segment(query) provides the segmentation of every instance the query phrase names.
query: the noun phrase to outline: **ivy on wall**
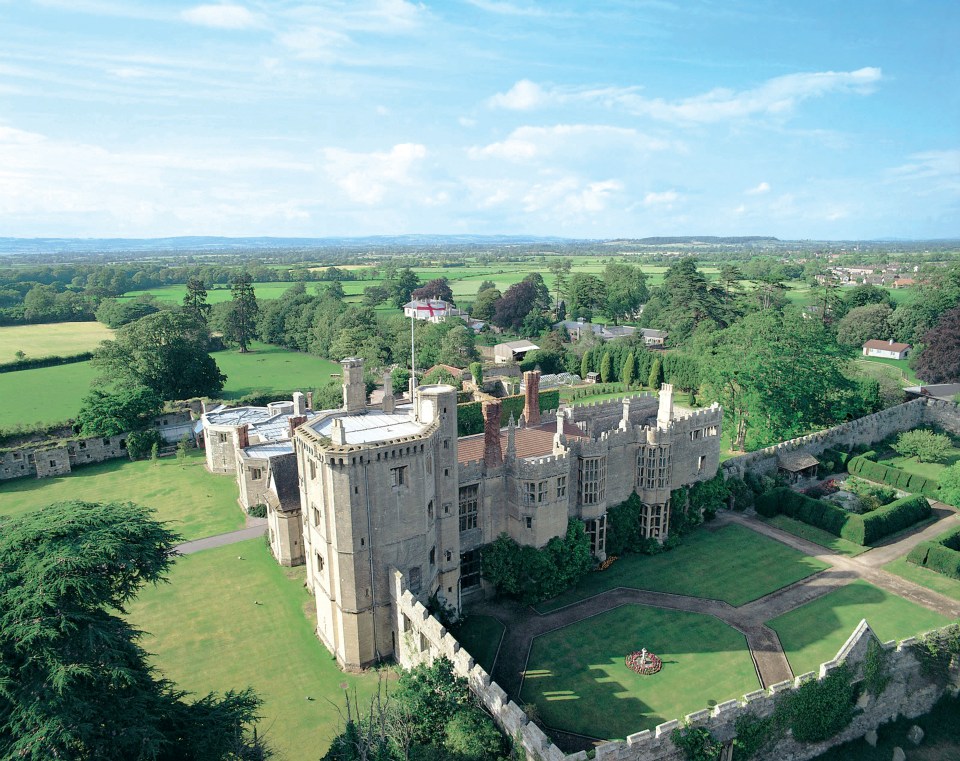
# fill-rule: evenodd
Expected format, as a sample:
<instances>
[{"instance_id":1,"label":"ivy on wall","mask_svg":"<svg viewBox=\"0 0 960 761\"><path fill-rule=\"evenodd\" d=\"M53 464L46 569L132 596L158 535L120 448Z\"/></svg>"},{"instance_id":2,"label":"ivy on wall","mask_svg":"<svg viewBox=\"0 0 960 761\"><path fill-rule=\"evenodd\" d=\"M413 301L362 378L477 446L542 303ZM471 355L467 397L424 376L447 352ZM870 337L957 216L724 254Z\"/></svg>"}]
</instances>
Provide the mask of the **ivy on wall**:
<instances>
[{"instance_id":1,"label":"ivy on wall","mask_svg":"<svg viewBox=\"0 0 960 761\"><path fill-rule=\"evenodd\" d=\"M474 435L483 432L482 402L476 401L457 405L458 422L458 436ZM502 405L501 425L505 425L512 414L516 422L524 411L525 396L521 394L505 397L499 400ZM559 389L539 392L539 407L541 412L556 409L559 405Z\"/></svg>"}]
</instances>

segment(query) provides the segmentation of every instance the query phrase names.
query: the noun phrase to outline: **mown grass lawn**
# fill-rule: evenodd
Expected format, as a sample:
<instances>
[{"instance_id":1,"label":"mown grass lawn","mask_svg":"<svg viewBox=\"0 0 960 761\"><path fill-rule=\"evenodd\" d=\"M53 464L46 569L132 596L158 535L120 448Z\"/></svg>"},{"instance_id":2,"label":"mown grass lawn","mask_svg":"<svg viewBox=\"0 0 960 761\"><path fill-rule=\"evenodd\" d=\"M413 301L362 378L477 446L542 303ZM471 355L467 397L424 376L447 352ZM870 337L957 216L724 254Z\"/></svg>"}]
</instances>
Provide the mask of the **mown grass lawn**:
<instances>
[{"instance_id":1,"label":"mown grass lawn","mask_svg":"<svg viewBox=\"0 0 960 761\"><path fill-rule=\"evenodd\" d=\"M939 478L944 469L960 461L960 448L953 446L948 451L941 462L919 462L915 457L899 455L893 449L880 452L877 461L884 465L897 468L906 472L919 475L925 478L931 478L935 480Z\"/></svg>"},{"instance_id":2,"label":"mown grass lawn","mask_svg":"<svg viewBox=\"0 0 960 761\"><path fill-rule=\"evenodd\" d=\"M24 370L0 374L0 424L0 428L8 428L19 424L30 425L37 423L51 424L74 418L79 410L82 398L88 393L91 382L98 373L89 361L57 366Z\"/></svg>"},{"instance_id":3,"label":"mown grass lawn","mask_svg":"<svg viewBox=\"0 0 960 761\"><path fill-rule=\"evenodd\" d=\"M778 515L771 518L758 517L764 522L789 533L849 557L854 557L870 549L872 547L860 545L833 535L816 527L783 515Z\"/></svg>"},{"instance_id":4,"label":"mown grass lawn","mask_svg":"<svg viewBox=\"0 0 960 761\"><path fill-rule=\"evenodd\" d=\"M178 558L169 576L170 583L144 589L129 609L129 619L148 634L141 643L163 675L182 688L199 695L252 686L264 701L259 729L287 761L315 761L323 756L339 728L346 686L352 700L355 691L362 707L376 689L378 676L374 671L360 675L344 674L315 635L306 611L312 609L313 600L303 587L304 568L288 569L276 564L261 538Z\"/></svg>"},{"instance_id":5,"label":"mown grass lawn","mask_svg":"<svg viewBox=\"0 0 960 761\"><path fill-rule=\"evenodd\" d=\"M828 568L824 563L739 525L725 525L713 531L703 527L686 537L678 548L655 556L624 555L605 571L591 573L573 589L536 606L537 610L544 613L619 586L721 600L737 607Z\"/></svg>"},{"instance_id":6,"label":"mown grass lawn","mask_svg":"<svg viewBox=\"0 0 960 761\"><path fill-rule=\"evenodd\" d=\"M489 673L493 667L505 628L499 620L491 616L481 615L468 615L464 621L455 631L454 635L466 651L470 653L481 667Z\"/></svg>"},{"instance_id":7,"label":"mown grass lawn","mask_svg":"<svg viewBox=\"0 0 960 761\"><path fill-rule=\"evenodd\" d=\"M766 623L776 631L795 675L817 670L821 663L833 659L861 619L865 619L881 641L898 640L949 624L950 619L861 580L857 580L795 610L771 620Z\"/></svg>"},{"instance_id":8,"label":"mown grass lawn","mask_svg":"<svg viewBox=\"0 0 960 761\"><path fill-rule=\"evenodd\" d=\"M93 502L131 501L157 510L157 519L171 522L173 528L189 540L240 529L244 524L244 515L237 502L236 480L228 476L213 475L205 470L203 452L193 451L182 467L175 457L134 462L120 459L76 468L71 475L43 479L25 478L0 483L0 516L16 516L55 502L77 500Z\"/></svg>"},{"instance_id":9,"label":"mown grass lawn","mask_svg":"<svg viewBox=\"0 0 960 761\"><path fill-rule=\"evenodd\" d=\"M261 342L253 342L248 353L242 354L235 349L221 351L212 354L222 372L228 376L222 395L223 399L235 399L256 391L266 391L289 392L295 390L315 389L326 385L332 376L341 372L339 363Z\"/></svg>"},{"instance_id":10,"label":"mown grass lawn","mask_svg":"<svg viewBox=\"0 0 960 761\"><path fill-rule=\"evenodd\" d=\"M23 351L29 359L57 355L69 355L95 350L101 341L112 338L114 331L99 322L85 321L46 324L5 326L0 329L0 362L14 361L16 351Z\"/></svg>"},{"instance_id":11,"label":"mown grass lawn","mask_svg":"<svg viewBox=\"0 0 960 761\"><path fill-rule=\"evenodd\" d=\"M960 580L956 580L932 570L908 562L905 557L901 557L883 566L884 570L894 574L956 600L960 601Z\"/></svg>"},{"instance_id":12,"label":"mown grass lawn","mask_svg":"<svg viewBox=\"0 0 960 761\"><path fill-rule=\"evenodd\" d=\"M521 692L523 704L533 703L546 725L599 738L621 738L756 689L760 686L744 635L711 616L635 605L626 605L534 639ZM663 660L662 670L655 675L639 676L624 664L626 655L643 647Z\"/></svg>"}]
</instances>

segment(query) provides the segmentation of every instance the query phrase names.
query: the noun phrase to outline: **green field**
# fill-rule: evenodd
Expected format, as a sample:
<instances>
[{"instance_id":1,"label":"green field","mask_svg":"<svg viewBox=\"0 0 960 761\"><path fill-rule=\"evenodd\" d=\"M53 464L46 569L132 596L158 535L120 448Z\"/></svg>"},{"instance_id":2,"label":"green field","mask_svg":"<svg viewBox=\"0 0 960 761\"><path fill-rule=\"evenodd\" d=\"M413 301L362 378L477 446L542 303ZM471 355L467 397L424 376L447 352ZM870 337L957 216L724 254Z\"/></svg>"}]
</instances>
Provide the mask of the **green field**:
<instances>
[{"instance_id":1,"label":"green field","mask_svg":"<svg viewBox=\"0 0 960 761\"><path fill-rule=\"evenodd\" d=\"M456 630L454 634L465 650L473 656L477 663L489 673L493 667L505 628L503 624L494 617L483 615L469 615Z\"/></svg>"},{"instance_id":2,"label":"green field","mask_svg":"<svg viewBox=\"0 0 960 761\"><path fill-rule=\"evenodd\" d=\"M57 355L69 355L95 350L101 341L112 338L114 331L99 322L86 321L31 325L0 326L0 363L14 361L16 351L23 351L29 359Z\"/></svg>"},{"instance_id":3,"label":"green field","mask_svg":"<svg viewBox=\"0 0 960 761\"><path fill-rule=\"evenodd\" d=\"M711 616L627 604L611 611L535 638L531 650L521 692L522 703L536 705L536 711L548 726L602 738L621 738L729 699L733 699L760 687L744 635ZM664 667L655 675L640 676L625 665L625 656L644 647L662 659Z\"/></svg>"},{"instance_id":4,"label":"green field","mask_svg":"<svg viewBox=\"0 0 960 761\"><path fill-rule=\"evenodd\" d=\"M919 385L920 381L914 373L906 359L900 360L878 357L865 357L861 356L856 359L856 365L860 369L871 366L882 366L890 369L886 372L891 376L902 382L904 386Z\"/></svg>"},{"instance_id":5,"label":"green field","mask_svg":"<svg viewBox=\"0 0 960 761\"><path fill-rule=\"evenodd\" d=\"M777 633L793 670L796 675L818 670L820 664L833 658L861 620L865 618L881 641L906 638L951 623L949 619L863 581L859 580L766 623Z\"/></svg>"},{"instance_id":6,"label":"green field","mask_svg":"<svg viewBox=\"0 0 960 761\"><path fill-rule=\"evenodd\" d=\"M123 459L79 467L67 476L40 479L26 478L3 482L0 486L0 516L15 516L58 501L77 500L102 502L130 501L155 509L159 520L170 521L173 529L189 540L240 529L244 524L244 515L237 502L237 487L233 477L209 474L205 469L203 452L193 450L182 467L174 457L134 462Z\"/></svg>"},{"instance_id":7,"label":"green field","mask_svg":"<svg viewBox=\"0 0 960 761\"><path fill-rule=\"evenodd\" d=\"M960 601L960 580L956 580L926 568L908 562L905 557L901 557L883 566L884 570L894 574L956 600Z\"/></svg>"},{"instance_id":8,"label":"green field","mask_svg":"<svg viewBox=\"0 0 960 761\"><path fill-rule=\"evenodd\" d=\"M324 386L334 374L340 375L341 369L338 363L307 354L289 350L285 348L259 342L253 342L248 353L242 354L234 349L217 352L212 355L223 373L228 376L222 395L224 399L235 399L255 391L290 391L300 389L314 389Z\"/></svg>"},{"instance_id":9,"label":"green field","mask_svg":"<svg viewBox=\"0 0 960 761\"><path fill-rule=\"evenodd\" d=\"M341 672L330 654L318 640L306 612L313 609L313 600L304 588L304 570L279 567L260 538L179 558L170 573L170 583L145 589L130 607L129 618L140 628L150 633L140 641L164 676L196 695L252 686L264 701L259 729L286 761L315 761L324 755L333 736L338 733L346 688L353 699L355 690L362 707L377 687L377 672L353 675Z\"/></svg>"},{"instance_id":10,"label":"green field","mask_svg":"<svg viewBox=\"0 0 960 761\"><path fill-rule=\"evenodd\" d=\"M760 518L763 522L768 523L784 531L849 557L854 557L872 548L870 547L856 544L848 540L842 539L814 526L807 524L784 515L777 515L771 518Z\"/></svg>"},{"instance_id":11,"label":"green field","mask_svg":"<svg viewBox=\"0 0 960 761\"><path fill-rule=\"evenodd\" d=\"M886 466L897 468L906 472L937 480L944 469L960 461L960 448L953 446L947 452L943 460L937 463L929 462L919 462L915 457L899 455L894 450L881 451L878 456L877 461Z\"/></svg>"},{"instance_id":12,"label":"green field","mask_svg":"<svg viewBox=\"0 0 960 761\"><path fill-rule=\"evenodd\" d=\"M618 586L721 600L737 607L825 569L827 565L742 526L726 525L716 530L700 529L686 537L678 548L655 556L624 555L605 571L591 573L575 587L553 599L535 606L539 612L545 613Z\"/></svg>"}]
</instances>

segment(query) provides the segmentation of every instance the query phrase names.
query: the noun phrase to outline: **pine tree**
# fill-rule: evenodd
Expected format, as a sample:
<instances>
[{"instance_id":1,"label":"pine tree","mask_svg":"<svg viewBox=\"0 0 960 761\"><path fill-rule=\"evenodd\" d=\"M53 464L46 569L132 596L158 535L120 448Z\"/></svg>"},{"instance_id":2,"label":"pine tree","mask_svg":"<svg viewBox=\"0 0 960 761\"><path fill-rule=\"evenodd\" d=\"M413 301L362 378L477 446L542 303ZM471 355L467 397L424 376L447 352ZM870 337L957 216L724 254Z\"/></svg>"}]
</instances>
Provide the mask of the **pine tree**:
<instances>
[{"instance_id":1,"label":"pine tree","mask_svg":"<svg viewBox=\"0 0 960 761\"><path fill-rule=\"evenodd\" d=\"M632 385L634 381L636 373L636 364L635 357L632 351L628 353L621 372L621 381L628 387Z\"/></svg>"},{"instance_id":2,"label":"pine tree","mask_svg":"<svg viewBox=\"0 0 960 761\"><path fill-rule=\"evenodd\" d=\"M232 302L227 321L227 329L224 334L239 345L241 354L247 352L249 343L255 336L255 325L258 314L258 307L251 277L248 273L241 273L232 278L231 285Z\"/></svg>"},{"instance_id":3,"label":"pine tree","mask_svg":"<svg viewBox=\"0 0 960 761\"><path fill-rule=\"evenodd\" d=\"M609 352L605 352L601 360L600 371L601 380L603 383L607 383L613 380L612 361Z\"/></svg>"},{"instance_id":4,"label":"pine tree","mask_svg":"<svg viewBox=\"0 0 960 761\"><path fill-rule=\"evenodd\" d=\"M649 387L653 390L659 390L663 380L662 366L661 359L658 357L653 360L648 381Z\"/></svg>"},{"instance_id":5,"label":"pine tree","mask_svg":"<svg viewBox=\"0 0 960 761\"><path fill-rule=\"evenodd\" d=\"M195 277L190 277L186 284L186 293L183 300L183 305L184 311L202 322L206 323L212 306L207 303L207 291L204 283L202 279Z\"/></svg>"},{"instance_id":6,"label":"pine tree","mask_svg":"<svg viewBox=\"0 0 960 761\"><path fill-rule=\"evenodd\" d=\"M590 351L585 351L582 357L580 366L581 376L582 380L586 380L587 376L591 370L590 369Z\"/></svg>"}]
</instances>

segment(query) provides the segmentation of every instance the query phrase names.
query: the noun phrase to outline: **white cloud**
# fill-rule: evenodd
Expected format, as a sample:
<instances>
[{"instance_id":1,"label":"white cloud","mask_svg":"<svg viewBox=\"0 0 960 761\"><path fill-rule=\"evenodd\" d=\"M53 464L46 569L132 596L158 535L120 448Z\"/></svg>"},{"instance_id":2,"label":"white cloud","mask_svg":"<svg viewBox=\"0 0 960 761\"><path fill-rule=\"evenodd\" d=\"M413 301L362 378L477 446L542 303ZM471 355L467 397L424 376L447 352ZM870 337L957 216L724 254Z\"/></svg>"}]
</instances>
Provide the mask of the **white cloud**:
<instances>
[{"instance_id":1,"label":"white cloud","mask_svg":"<svg viewBox=\"0 0 960 761\"><path fill-rule=\"evenodd\" d=\"M680 199L680 195L674 190L669 190L661 192L648 192L644 197L643 203L647 206L658 206L662 205L670 207L675 202Z\"/></svg>"},{"instance_id":2,"label":"white cloud","mask_svg":"<svg viewBox=\"0 0 960 761\"><path fill-rule=\"evenodd\" d=\"M469 4L487 12L502 15L518 17L524 17L541 18L548 15L546 11L535 5L519 5L515 3L507 2L500 0L466 0Z\"/></svg>"},{"instance_id":3,"label":"white cloud","mask_svg":"<svg viewBox=\"0 0 960 761\"><path fill-rule=\"evenodd\" d=\"M931 151L916 153L909 156L910 162L890 170L890 174L897 178L915 180L950 178L956 181L960 181L960 149L949 149L951 150Z\"/></svg>"},{"instance_id":4,"label":"white cloud","mask_svg":"<svg viewBox=\"0 0 960 761\"><path fill-rule=\"evenodd\" d=\"M476 126L478 120L471 118L462 116L458 118L458 122L462 127L469 128Z\"/></svg>"},{"instance_id":5,"label":"white cloud","mask_svg":"<svg viewBox=\"0 0 960 761\"><path fill-rule=\"evenodd\" d=\"M524 110L568 103L595 103L604 107L620 109L632 114L672 123L712 123L758 116L788 115L800 102L833 93L851 93L863 95L871 93L882 78L881 68L865 67L854 71L844 72L810 72L791 74L770 79L755 88L737 91L725 88L716 88L700 95L673 101L643 96L637 87L589 89L554 88L546 89L527 79L521 80L505 93L498 93L487 101L493 107L515 110Z\"/></svg>"},{"instance_id":6,"label":"white cloud","mask_svg":"<svg viewBox=\"0 0 960 761\"><path fill-rule=\"evenodd\" d=\"M522 126L514 130L505 140L478 147L468 148L468 154L471 159L497 158L520 162L568 151L573 143L579 157L593 150L603 150L609 152L614 142L628 149L646 151L660 151L672 148L682 151L682 146L670 141L645 135L633 129L603 125L581 124L562 124L549 127Z\"/></svg>"},{"instance_id":7,"label":"white cloud","mask_svg":"<svg viewBox=\"0 0 960 761\"><path fill-rule=\"evenodd\" d=\"M326 163L326 170L331 179L342 189L351 200L366 205L374 205L382 202L390 191L417 185L413 172L427 155L425 145L405 143L396 145L388 152L357 153L330 147L323 152Z\"/></svg>"},{"instance_id":8,"label":"white cloud","mask_svg":"<svg viewBox=\"0 0 960 761\"><path fill-rule=\"evenodd\" d=\"M224 3L222 4L206 4L193 7L182 11L180 15L183 20L196 25L220 29L237 30L252 28L259 26L260 22L257 16L245 7L238 5Z\"/></svg>"},{"instance_id":9,"label":"white cloud","mask_svg":"<svg viewBox=\"0 0 960 761\"><path fill-rule=\"evenodd\" d=\"M766 181L762 181L756 186L745 191L744 190L745 194L750 195L757 195L764 194L770 192L771 188L770 184Z\"/></svg>"}]
</instances>

